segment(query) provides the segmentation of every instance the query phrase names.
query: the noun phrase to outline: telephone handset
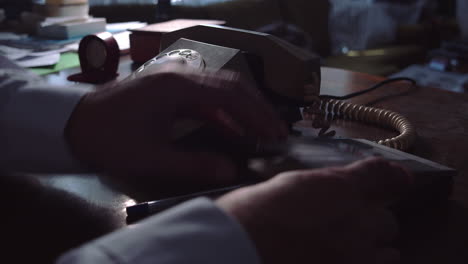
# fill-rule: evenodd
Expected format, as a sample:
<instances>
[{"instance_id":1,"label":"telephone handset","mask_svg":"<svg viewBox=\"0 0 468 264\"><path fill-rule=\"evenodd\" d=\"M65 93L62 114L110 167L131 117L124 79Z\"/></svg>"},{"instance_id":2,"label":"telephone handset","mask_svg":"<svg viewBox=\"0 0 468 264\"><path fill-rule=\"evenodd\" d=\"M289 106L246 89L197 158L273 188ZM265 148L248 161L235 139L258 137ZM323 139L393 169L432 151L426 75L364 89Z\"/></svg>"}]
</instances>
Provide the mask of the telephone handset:
<instances>
[{"instance_id":1,"label":"telephone handset","mask_svg":"<svg viewBox=\"0 0 468 264\"><path fill-rule=\"evenodd\" d=\"M164 34L162 38L159 55L145 63L129 77L133 78L151 72L168 61L184 64L195 69L202 71L206 69L213 71L227 69L239 72L253 83L269 99L285 120L290 124L302 119L300 107L311 107L318 111L349 119L386 127L397 130L400 134L395 137L378 141L377 143L401 150L407 150L415 140L416 133L414 128L408 120L396 112L344 102L338 100L320 98L320 58L280 39L268 34L231 28L222 26L201 25ZM176 126L175 131L176 137L180 137L202 126L199 122L187 120Z\"/></svg>"}]
</instances>

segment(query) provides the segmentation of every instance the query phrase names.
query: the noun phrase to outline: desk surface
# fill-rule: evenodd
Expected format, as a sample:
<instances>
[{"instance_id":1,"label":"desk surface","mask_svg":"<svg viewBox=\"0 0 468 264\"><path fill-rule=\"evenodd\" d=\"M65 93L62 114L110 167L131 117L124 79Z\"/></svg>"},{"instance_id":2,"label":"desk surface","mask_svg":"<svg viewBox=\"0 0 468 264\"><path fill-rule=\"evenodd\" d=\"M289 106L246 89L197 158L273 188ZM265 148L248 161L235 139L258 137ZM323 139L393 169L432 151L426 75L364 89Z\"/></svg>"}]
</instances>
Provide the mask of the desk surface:
<instances>
[{"instance_id":1,"label":"desk surface","mask_svg":"<svg viewBox=\"0 0 468 264\"><path fill-rule=\"evenodd\" d=\"M459 174L455 181L454 190L448 210L444 215L439 215L435 224L432 216L428 216L427 222L432 224L422 233L416 233L408 238L403 245L402 254L403 263L468 263L468 215L468 164L465 153L468 149L468 98L468 94L458 94L437 89L423 87L419 88L411 88L407 83L395 83L352 100L357 103L367 104L396 111L407 117L416 127L418 135L417 141L409 152L422 157L457 169ZM120 221L124 225L124 207L133 202L130 198L120 193L111 191L95 176L64 176L50 177L49 182L54 185L71 191L93 202L118 211L116 222ZM350 71L328 68L322 68L322 81L321 94L342 95L367 88L384 78ZM393 133L387 130L347 121L333 122L332 129L337 131L337 136L365 138L372 140L389 136ZM60 84L71 84L65 80L69 74L77 72L79 69L71 69L44 77L51 83ZM124 58L121 62L119 70L120 74L119 79L123 78L136 68L128 58Z\"/></svg>"}]
</instances>

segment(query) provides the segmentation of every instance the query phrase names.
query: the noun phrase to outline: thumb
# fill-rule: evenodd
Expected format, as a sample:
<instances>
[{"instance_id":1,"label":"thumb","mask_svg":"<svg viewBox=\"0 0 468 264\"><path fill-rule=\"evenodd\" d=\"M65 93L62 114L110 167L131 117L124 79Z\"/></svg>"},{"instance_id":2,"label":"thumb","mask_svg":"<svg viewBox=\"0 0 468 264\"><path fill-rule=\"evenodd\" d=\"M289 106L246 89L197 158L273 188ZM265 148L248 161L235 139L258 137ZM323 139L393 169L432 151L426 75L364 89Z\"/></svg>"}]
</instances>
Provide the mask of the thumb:
<instances>
[{"instance_id":1,"label":"thumb","mask_svg":"<svg viewBox=\"0 0 468 264\"><path fill-rule=\"evenodd\" d=\"M355 162L345 167L351 177L352 183L358 191L366 200L373 201L393 202L400 198L403 193L407 191L412 182L413 178L407 170L398 164L390 162L380 158L371 158Z\"/></svg>"}]
</instances>

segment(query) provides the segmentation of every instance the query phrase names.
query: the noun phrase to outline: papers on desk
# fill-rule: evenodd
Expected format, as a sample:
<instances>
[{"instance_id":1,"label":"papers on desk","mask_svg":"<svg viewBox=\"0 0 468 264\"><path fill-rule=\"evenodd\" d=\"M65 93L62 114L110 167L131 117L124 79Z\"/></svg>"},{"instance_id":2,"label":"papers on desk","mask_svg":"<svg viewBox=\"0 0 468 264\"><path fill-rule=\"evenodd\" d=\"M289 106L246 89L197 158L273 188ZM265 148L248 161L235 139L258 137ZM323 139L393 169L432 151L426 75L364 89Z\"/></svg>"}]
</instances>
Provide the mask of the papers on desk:
<instances>
[{"instance_id":1,"label":"papers on desk","mask_svg":"<svg viewBox=\"0 0 468 264\"><path fill-rule=\"evenodd\" d=\"M80 38L61 40L57 40L47 39L16 34L8 32L0 32L0 55L4 56L11 60L20 66L29 68L34 67L46 67L54 65L60 61L60 54L67 52L78 50ZM126 30L144 27L146 23L133 21L135 22L115 23L111 23L107 25L106 30L114 34L114 37L118 44L122 54L128 53L130 47L129 36L130 32Z\"/></svg>"},{"instance_id":2,"label":"papers on desk","mask_svg":"<svg viewBox=\"0 0 468 264\"><path fill-rule=\"evenodd\" d=\"M76 51L78 48L78 43L79 39L71 43L57 43L53 41L40 39L23 35L16 34L9 32L2 32L0 35L0 55L4 56L11 60L21 67L39 67L55 65L59 61L61 52Z\"/></svg>"},{"instance_id":3,"label":"papers on desk","mask_svg":"<svg viewBox=\"0 0 468 264\"><path fill-rule=\"evenodd\" d=\"M3 40L16 40L21 39L26 37L26 35L22 34L17 34L9 32L0 32L0 41Z\"/></svg>"},{"instance_id":4,"label":"papers on desk","mask_svg":"<svg viewBox=\"0 0 468 264\"><path fill-rule=\"evenodd\" d=\"M9 60L13 60L13 61L21 58L31 53L31 50L27 49L20 49L12 47L1 45L0 46L0 55L1 55L8 58Z\"/></svg>"},{"instance_id":5,"label":"papers on desk","mask_svg":"<svg viewBox=\"0 0 468 264\"><path fill-rule=\"evenodd\" d=\"M129 38L130 32L128 31L124 31L126 32L121 32L113 35L119 47L121 55L122 54L126 54L130 52L130 42Z\"/></svg>"},{"instance_id":6,"label":"papers on desk","mask_svg":"<svg viewBox=\"0 0 468 264\"><path fill-rule=\"evenodd\" d=\"M143 22L134 21L130 22L112 23L108 23L106 27L106 30L111 33L117 33L126 31L131 29L135 29L143 27L147 25L147 23Z\"/></svg>"},{"instance_id":7,"label":"papers on desk","mask_svg":"<svg viewBox=\"0 0 468 264\"><path fill-rule=\"evenodd\" d=\"M41 56L26 56L15 61L16 64L22 67L28 68L33 67L48 66L55 65L60 59L60 53L49 54L51 55Z\"/></svg>"},{"instance_id":8,"label":"papers on desk","mask_svg":"<svg viewBox=\"0 0 468 264\"><path fill-rule=\"evenodd\" d=\"M147 23L141 22L124 22L122 23L114 23L108 24L106 28L108 32L113 33L113 35L115 39L118 44L120 51L121 54L125 54L129 53L130 49L130 41L129 37L130 33L129 29L135 29L143 27L147 25Z\"/></svg>"},{"instance_id":9,"label":"papers on desk","mask_svg":"<svg viewBox=\"0 0 468 264\"><path fill-rule=\"evenodd\" d=\"M398 77L406 77L414 79L418 85L430 87L438 88L454 92L465 92L468 88L468 74L466 74L451 72L438 71L422 65L412 65L402 71L391 76L391 78Z\"/></svg>"},{"instance_id":10,"label":"papers on desk","mask_svg":"<svg viewBox=\"0 0 468 264\"><path fill-rule=\"evenodd\" d=\"M4 56L11 60L21 67L34 67L49 66L54 65L59 61L61 53L77 49L74 45L68 45L58 49L42 51L36 51L32 49L22 49L8 46L4 45L0 45L0 55Z\"/></svg>"}]
</instances>

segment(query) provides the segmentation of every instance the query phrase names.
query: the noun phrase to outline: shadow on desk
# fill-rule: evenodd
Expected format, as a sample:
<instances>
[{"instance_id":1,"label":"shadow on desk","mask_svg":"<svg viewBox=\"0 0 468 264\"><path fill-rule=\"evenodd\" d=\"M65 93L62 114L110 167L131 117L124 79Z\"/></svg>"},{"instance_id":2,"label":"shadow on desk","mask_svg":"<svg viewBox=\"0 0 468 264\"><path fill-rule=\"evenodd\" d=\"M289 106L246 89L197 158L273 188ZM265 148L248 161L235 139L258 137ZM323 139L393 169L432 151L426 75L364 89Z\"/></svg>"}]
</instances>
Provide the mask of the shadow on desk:
<instances>
[{"instance_id":1,"label":"shadow on desk","mask_svg":"<svg viewBox=\"0 0 468 264\"><path fill-rule=\"evenodd\" d=\"M35 178L23 175L1 175L0 179L2 208L2 217L0 221L2 245L1 263L53 263L57 256L68 250L109 232L116 228L115 224L109 220L114 218L111 210L101 208L71 194L54 188L44 186Z\"/></svg>"}]
</instances>

